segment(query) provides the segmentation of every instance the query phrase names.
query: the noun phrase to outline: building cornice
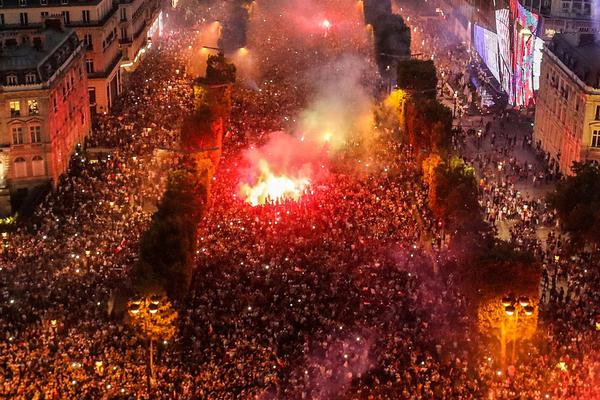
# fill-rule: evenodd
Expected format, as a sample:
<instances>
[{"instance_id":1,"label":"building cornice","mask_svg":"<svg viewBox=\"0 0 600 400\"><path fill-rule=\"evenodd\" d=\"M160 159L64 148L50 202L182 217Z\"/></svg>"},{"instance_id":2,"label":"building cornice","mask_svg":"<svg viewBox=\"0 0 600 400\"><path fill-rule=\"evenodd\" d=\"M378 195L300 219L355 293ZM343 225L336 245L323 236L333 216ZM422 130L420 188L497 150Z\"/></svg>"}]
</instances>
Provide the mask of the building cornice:
<instances>
[{"instance_id":1,"label":"building cornice","mask_svg":"<svg viewBox=\"0 0 600 400\"><path fill-rule=\"evenodd\" d=\"M543 50L543 53L548 56L574 81L579 85L582 90L586 92L586 94L595 95L600 95L600 88L595 88L588 85L584 82L569 68L550 50L545 46Z\"/></svg>"}]
</instances>

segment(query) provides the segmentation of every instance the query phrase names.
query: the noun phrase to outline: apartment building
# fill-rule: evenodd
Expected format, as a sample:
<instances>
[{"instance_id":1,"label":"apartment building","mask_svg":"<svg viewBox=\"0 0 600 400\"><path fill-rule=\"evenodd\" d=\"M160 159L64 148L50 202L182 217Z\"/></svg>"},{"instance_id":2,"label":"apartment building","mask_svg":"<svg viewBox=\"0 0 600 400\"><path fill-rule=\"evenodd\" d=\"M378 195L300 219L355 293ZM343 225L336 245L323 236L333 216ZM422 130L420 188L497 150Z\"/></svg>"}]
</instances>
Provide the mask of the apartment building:
<instances>
[{"instance_id":1,"label":"apartment building","mask_svg":"<svg viewBox=\"0 0 600 400\"><path fill-rule=\"evenodd\" d=\"M110 109L122 91L126 80L124 68L131 69L143 54L148 43L148 30L157 23L161 16L158 0L0 0L0 30L35 30L42 26L46 18L60 17L67 28L73 28L85 46L85 67L88 78L90 105L93 112L105 112Z\"/></svg>"},{"instance_id":2,"label":"apartment building","mask_svg":"<svg viewBox=\"0 0 600 400\"><path fill-rule=\"evenodd\" d=\"M63 28L60 20L47 19L44 28L33 31L0 32L1 51L0 56L0 198L0 204L5 204L0 213L8 214L6 196L26 195L29 190L49 182L54 185L68 168L71 155L90 131L90 112L88 96L88 85L85 67L85 48L73 29Z\"/></svg>"},{"instance_id":3,"label":"apartment building","mask_svg":"<svg viewBox=\"0 0 600 400\"><path fill-rule=\"evenodd\" d=\"M556 34L550 43L545 47L541 67L540 88L536 110L534 130L534 139L558 166L562 173L570 175L572 162L586 160L600 161L600 44L593 34Z\"/></svg>"}]
</instances>

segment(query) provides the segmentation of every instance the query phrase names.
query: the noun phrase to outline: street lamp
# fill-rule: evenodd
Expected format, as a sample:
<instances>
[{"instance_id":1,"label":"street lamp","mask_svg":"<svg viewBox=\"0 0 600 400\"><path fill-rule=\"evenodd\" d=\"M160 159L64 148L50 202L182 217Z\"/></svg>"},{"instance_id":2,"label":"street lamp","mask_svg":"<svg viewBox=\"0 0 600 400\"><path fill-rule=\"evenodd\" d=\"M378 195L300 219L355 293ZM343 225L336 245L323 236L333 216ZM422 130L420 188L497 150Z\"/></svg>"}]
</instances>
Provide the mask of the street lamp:
<instances>
[{"instance_id":1,"label":"street lamp","mask_svg":"<svg viewBox=\"0 0 600 400\"><path fill-rule=\"evenodd\" d=\"M147 379L148 391L151 392L154 378L154 342L160 339L171 339L175 332L175 320L177 317L177 312L173 310L168 300L161 296L153 295L139 298L135 298L129 302L127 310L133 324L137 329L140 336L147 340L148 346L147 375Z\"/></svg>"},{"instance_id":2,"label":"street lamp","mask_svg":"<svg viewBox=\"0 0 600 400\"><path fill-rule=\"evenodd\" d=\"M147 380L148 390L150 393L152 386L152 382L154 378L153 353L153 339L149 332L151 332L151 326L153 323L153 317L158 312L160 301L153 296L152 299L147 298L139 299L135 299L130 303L128 311L133 320L141 321L144 333L148 340L148 352L147 375Z\"/></svg>"},{"instance_id":3,"label":"street lamp","mask_svg":"<svg viewBox=\"0 0 600 400\"><path fill-rule=\"evenodd\" d=\"M515 364L517 341L518 337L517 332L519 328L519 318L520 314L524 314L526 316L531 316L535 313L535 308L532 304L530 299L526 296L517 297L511 294L502 298L501 303L504 308L504 311L507 317L511 319L514 317L513 342L511 362ZM503 364L505 361L505 350L506 348L505 337L503 334L502 353Z\"/></svg>"}]
</instances>

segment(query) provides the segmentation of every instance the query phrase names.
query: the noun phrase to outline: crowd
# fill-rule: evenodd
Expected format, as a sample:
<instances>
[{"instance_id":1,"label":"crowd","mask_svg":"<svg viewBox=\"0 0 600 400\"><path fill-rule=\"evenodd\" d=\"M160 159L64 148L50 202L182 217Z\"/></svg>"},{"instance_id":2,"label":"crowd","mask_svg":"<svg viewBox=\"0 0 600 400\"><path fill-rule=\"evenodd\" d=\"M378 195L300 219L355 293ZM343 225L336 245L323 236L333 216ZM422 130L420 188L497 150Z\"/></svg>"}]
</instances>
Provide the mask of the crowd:
<instances>
[{"instance_id":1,"label":"crowd","mask_svg":"<svg viewBox=\"0 0 600 400\"><path fill-rule=\"evenodd\" d=\"M298 200L252 208L239 194L239 170L244 162L243 149L263 143L270 132L288 128L312 91L301 72L350 50L331 33L327 40L336 50L326 50L311 38L312 53L301 53L295 45L274 60L285 41L261 41L263 52L256 60L262 75L235 87L233 109L222 160L211 189L212 201L199 233L197 264L189 297L175 305L180 316L175 340L158 344L152 394L146 386L145 345L118 316L115 298L138 256L137 244L164 189L163 153L177 146L179 124L193 106L191 79L185 72L193 53L188 31L169 30L160 47L154 49L139 63L114 111L96 116L94 133L74 156L69 172L27 221L21 221L2 239L0 313L0 396L13 399L422 399L600 399L600 360L594 322L600 301L598 259L594 253L568 253L568 240L555 231L556 219L541 197L524 194L526 185L546 185L546 169L538 162L521 160L518 150L534 152L526 135L503 135L506 115L498 115L481 136L466 133L455 141L458 151L475 166L481 183L481 203L489 224L510 221L510 241L515 247L533 252L542 264L539 328L536 338L522 345L516 368L500 370L497 356L470 317L469 304L449 276L434 274L433 259L442 260L445 253L425 243L441 235L427 205L427 192L412 150L383 132L373 144L369 170L354 154L332 160L329 173ZM449 52L445 48L436 53L436 62L449 66L462 58L459 47ZM358 40L350 44L364 57L366 43ZM540 240L539 225L548 227L547 241ZM258 38L270 37L253 25ZM276 24L285 32L285 19ZM434 35L426 43L439 43Z\"/></svg>"},{"instance_id":2,"label":"crowd","mask_svg":"<svg viewBox=\"0 0 600 400\"><path fill-rule=\"evenodd\" d=\"M96 115L94 133L72 158L69 171L32 215L9 231L3 239L0 260L0 280L3 288L0 321L3 336L0 342L0 396L13 399L66 399L134 397L143 392L145 370L143 344L138 343L127 327L108 316L114 305L113 296L124 280L138 253L137 243L163 190L164 179L155 150L174 147L181 118L191 107L191 89L188 78L182 75L187 55L185 33L174 31L161 47L152 51L129 77L128 89L121 95L120 102L110 114Z\"/></svg>"}]
</instances>

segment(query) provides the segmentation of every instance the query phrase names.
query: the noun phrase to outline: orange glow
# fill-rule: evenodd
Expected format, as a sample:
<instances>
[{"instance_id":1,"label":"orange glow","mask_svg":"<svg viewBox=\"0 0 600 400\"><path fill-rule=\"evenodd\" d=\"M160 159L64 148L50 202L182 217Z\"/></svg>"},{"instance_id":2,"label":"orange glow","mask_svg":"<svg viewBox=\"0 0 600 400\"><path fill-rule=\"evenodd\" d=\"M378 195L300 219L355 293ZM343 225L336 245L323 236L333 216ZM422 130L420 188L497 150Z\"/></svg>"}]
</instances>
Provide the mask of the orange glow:
<instances>
[{"instance_id":1,"label":"orange glow","mask_svg":"<svg viewBox=\"0 0 600 400\"><path fill-rule=\"evenodd\" d=\"M304 191L310 184L309 179L304 177L295 178L284 175L277 175L272 172L267 161L261 158L258 166L260 171L260 175L255 185L241 184L241 192L246 202L254 206L265 204L271 204L286 200L292 200L296 201L303 195Z\"/></svg>"}]
</instances>

